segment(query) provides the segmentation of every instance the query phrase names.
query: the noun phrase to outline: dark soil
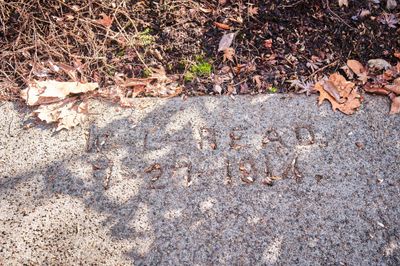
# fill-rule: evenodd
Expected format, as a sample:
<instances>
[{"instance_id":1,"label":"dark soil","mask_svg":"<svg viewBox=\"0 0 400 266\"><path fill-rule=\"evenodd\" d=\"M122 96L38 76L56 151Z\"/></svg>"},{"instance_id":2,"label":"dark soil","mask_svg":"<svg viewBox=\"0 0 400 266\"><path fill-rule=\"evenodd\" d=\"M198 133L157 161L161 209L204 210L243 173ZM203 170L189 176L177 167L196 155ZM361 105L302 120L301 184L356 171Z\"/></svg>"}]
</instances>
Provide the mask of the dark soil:
<instances>
[{"instance_id":1,"label":"dark soil","mask_svg":"<svg viewBox=\"0 0 400 266\"><path fill-rule=\"evenodd\" d=\"M0 4L2 13L0 31L2 85L22 87L30 79L51 78L66 80L71 78L64 73L56 73L50 69L47 62L63 63L79 69L79 79L83 81L97 81L103 86L113 85L116 75L127 77L148 77L150 68L163 67L170 76L177 74L184 89L183 93L189 95L214 94L214 84L221 84L222 93L254 93L269 92L276 88L281 92L293 91L287 80L314 80L338 70L349 59L356 59L365 64L369 59L382 58L395 63L394 52L400 51L399 25L382 22L384 18L393 15L395 20L399 17L400 7L390 11L385 9L386 1L355 1L349 0L349 7L339 7L336 0L313 0L235 1L231 0L207 1L162 0L158 1L121 1L114 5L111 1L8 1ZM223 33L237 32L233 45L235 55L232 61L223 60L222 52L218 52L218 45ZM200 72L185 78L197 64L212 64L212 72ZM95 21L102 17L102 13L114 20L109 28ZM215 22L230 26L229 30L220 29Z\"/></svg>"}]
</instances>

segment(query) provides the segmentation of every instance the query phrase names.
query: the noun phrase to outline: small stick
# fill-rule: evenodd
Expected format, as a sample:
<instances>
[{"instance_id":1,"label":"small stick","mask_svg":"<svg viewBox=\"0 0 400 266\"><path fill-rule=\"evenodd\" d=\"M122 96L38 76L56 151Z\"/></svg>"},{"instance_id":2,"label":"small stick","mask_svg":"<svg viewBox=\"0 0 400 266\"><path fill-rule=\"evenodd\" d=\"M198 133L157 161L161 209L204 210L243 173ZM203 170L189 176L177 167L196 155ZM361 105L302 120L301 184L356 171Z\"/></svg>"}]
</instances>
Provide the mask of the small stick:
<instances>
[{"instance_id":1,"label":"small stick","mask_svg":"<svg viewBox=\"0 0 400 266\"><path fill-rule=\"evenodd\" d=\"M336 65L339 60L340 59L336 60L333 62L315 71L307 77L306 78L305 80L307 80L314 76L316 74L331 66Z\"/></svg>"},{"instance_id":2,"label":"small stick","mask_svg":"<svg viewBox=\"0 0 400 266\"><path fill-rule=\"evenodd\" d=\"M336 17L344 24L350 28L352 29L356 29L355 28L351 26L346 22L338 15L333 11L331 9L329 5L329 0L325 0L325 2L327 6L327 8L329 11L331 13Z\"/></svg>"}]
</instances>

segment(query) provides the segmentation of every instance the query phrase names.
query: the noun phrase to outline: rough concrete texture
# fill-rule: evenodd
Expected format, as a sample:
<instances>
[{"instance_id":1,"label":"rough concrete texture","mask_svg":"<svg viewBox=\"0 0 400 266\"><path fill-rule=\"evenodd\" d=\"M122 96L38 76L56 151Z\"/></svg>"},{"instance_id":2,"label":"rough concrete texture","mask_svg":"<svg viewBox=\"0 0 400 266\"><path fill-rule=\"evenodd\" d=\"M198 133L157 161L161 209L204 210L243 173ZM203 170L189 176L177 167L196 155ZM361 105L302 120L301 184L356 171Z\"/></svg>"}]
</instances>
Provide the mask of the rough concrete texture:
<instances>
[{"instance_id":1,"label":"rough concrete texture","mask_svg":"<svg viewBox=\"0 0 400 266\"><path fill-rule=\"evenodd\" d=\"M382 98L367 98L362 110L351 116L334 113L327 104L317 108L315 98L277 96L237 97L235 101L228 97L204 97L184 100L138 99L136 109L123 109L96 102L90 121L82 128L55 133L51 127L37 126L26 130L21 126L26 112L6 103L1 107L0 142L0 264L9 265L90 265L212 265L400 265L400 117L387 115L389 102Z\"/></svg>"}]
</instances>

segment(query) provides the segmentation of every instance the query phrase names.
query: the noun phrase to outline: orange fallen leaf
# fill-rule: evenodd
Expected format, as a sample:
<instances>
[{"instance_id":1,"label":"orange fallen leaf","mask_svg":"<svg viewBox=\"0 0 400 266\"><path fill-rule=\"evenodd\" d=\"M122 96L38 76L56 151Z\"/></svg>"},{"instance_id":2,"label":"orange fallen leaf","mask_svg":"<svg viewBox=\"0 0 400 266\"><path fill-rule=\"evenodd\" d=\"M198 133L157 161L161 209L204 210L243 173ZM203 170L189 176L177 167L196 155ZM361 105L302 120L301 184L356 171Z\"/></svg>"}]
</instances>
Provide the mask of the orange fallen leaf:
<instances>
[{"instance_id":1,"label":"orange fallen leaf","mask_svg":"<svg viewBox=\"0 0 400 266\"><path fill-rule=\"evenodd\" d=\"M390 92L383 87L379 85L374 84L370 84L368 83L363 86L364 90L369 93L381 95L388 95Z\"/></svg>"},{"instance_id":2,"label":"orange fallen leaf","mask_svg":"<svg viewBox=\"0 0 400 266\"><path fill-rule=\"evenodd\" d=\"M315 90L320 93L319 100L319 105L321 105L324 100L328 100L331 104L334 111L337 109L346 114L353 114L361 105L361 96L355 87L355 84L346 80L343 76L338 73L334 73L329 77L328 81L321 81L315 84ZM335 97L326 91L324 84L328 82L329 86L334 87L336 92L334 92L339 94L340 98L339 99L337 94Z\"/></svg>"},{"instance_id":3,"label":"orange fallen leaf","mask_svg":"<svg viewBox=\"0 0 400 266\"><path fill-rule=\"evenodd\" d=\"M359 61L355 60L349 60L348 59L347 64L352 71L356 74L359 75L361 73L366 71L364 67Z\"/></svg>"},{"instance_id":4,"label":"orange fallen leaf","mask_svg":"<svg viewBox=\"0 0 400 266\"><path fill-rule=\"evenodd\" d=\"M335 99L335 98L325 91L321 82L319 82L315 84L315 90L319 92L320 93L318 105L320 105L322 104L324 100L328 100L331 104L334 111L340 107L340 105Z\"/></svg>"},{"instance_id":5,"label":"orange fallen leaf","mask_svg":"<svg viewBox=\"0 0 400 266\"><path fill-rule=\"evenodd\" d=\"M105 27L110 27L112 25L113 19L105 14L103 13L102 13L99 15L103 18L96 20L95 19L96 23L97 23Z\"/></svg>"},{"instance_id":6,"label":"orange fallen leaf","mask_svg":"<svg viewBox=\"0 0 400 266\"><path fill-rule=\"evenodd\" d=\"M359 80L363 82L364 85L368 80L368 78L369 78L367 69L358 61L356 60L348 60L347 62L347 66L357 75Z\"/></svg>"},{"instance_id":7,"label":"orange fallen leaf","mask_svg":"<svg viewBox=\"0 0 400 266\"><path fill-rule=\"evenodd\" d=\"M268 39L264 41L264 47L269 49L272 48L273 43L272 39Z\"/></svg>"},{"instance_id":8,"label":"orange fallen leaf","mask_svg":"<svg viewBox=\"0 0 400 266\"><path fill-rule=\"evenodd\" d=\"M214 24L217 28L225 30L230 30L230 26L226 24L217 22L214 22Z\"/></svg>"},{"instance_id":9,"label":"orange fallen leaf","mask_svg":"<svg viewBox=\"0 0 400 266\"><path fill-rule=\"evenodd\" d=\"M343 103L343 99L341 99L339 92L334 84L329 79L328 81L324 81L322 84L325 91L331 96L339 103Z\"/></svg>"}]
</instances>

